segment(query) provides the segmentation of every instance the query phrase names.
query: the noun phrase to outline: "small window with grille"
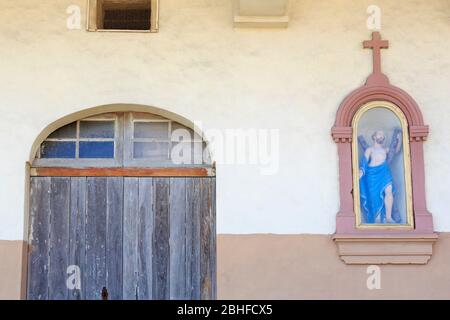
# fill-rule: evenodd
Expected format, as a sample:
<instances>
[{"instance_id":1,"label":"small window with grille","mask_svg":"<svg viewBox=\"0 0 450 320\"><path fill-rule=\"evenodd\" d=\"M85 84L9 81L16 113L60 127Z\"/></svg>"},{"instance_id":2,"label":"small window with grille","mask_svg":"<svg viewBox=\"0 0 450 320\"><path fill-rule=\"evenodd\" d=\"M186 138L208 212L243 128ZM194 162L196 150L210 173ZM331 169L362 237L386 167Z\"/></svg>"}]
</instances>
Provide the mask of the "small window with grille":
<instances>
[{"instance_id":1,"label":"small window with grille","mask_svg":"<svg viewBox=\"0 0 450 320\"><path fill-rule=\"evenodd\" d=\"M113 31L146 32L156 32L158 28L158 0L89 0L88 31Z\"/></svg>"}]
</instances>

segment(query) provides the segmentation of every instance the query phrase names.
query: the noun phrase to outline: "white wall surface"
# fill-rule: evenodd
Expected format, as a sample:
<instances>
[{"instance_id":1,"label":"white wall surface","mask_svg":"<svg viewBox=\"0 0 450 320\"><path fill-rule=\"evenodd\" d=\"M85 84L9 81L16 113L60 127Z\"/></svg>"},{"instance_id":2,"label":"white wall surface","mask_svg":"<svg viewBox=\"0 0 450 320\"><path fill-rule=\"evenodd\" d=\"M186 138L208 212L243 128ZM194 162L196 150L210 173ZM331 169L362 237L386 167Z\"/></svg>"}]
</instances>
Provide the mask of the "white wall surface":
<instances>
[{"instance_id":1,"label":"white wall surface","mask_svg":"<svg viewBox=\"0 0 450 320\"><path fill-rule=\"evenodd\" d=\"M383 68L393 83L409 92L418 102L431 129L430 139L425 143L426 187L429 210L433 213L436 231L450 231L449 187L450 181L450 0L340 0L293 0L291 25L286 29L232 29L232 0L161 0L160 32L156 34L94 33L66 28L66 8L73 3L82 7L84 27L86 0L0 0L0 199L0 239L23 239L25 167L34 140L47 125L68 114L95 106L116 103L135 103L163 108L192 120L202 121L204 128L280 128L280 171L274 176L262 176L256 166L218 165L217 225L219 233L334 233L335 215L339 207L337 149L330 136L336 110L345 95L362 84L371 70L371 51L362 49L362 41L370 38L370 31L366 28L367 6L374 3L382 8L382 36L390 41L390 50L383 50Z\"/></svg>"}]
</instances>

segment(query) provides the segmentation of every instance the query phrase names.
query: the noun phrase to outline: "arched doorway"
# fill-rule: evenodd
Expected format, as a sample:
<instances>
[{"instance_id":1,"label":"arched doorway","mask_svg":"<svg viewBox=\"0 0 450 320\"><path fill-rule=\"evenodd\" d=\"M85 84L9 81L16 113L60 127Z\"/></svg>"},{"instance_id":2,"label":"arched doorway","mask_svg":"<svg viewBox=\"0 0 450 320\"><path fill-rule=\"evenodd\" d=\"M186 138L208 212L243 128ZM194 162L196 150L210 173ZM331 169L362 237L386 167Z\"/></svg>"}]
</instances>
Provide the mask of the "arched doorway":
<instances>
[{"instance_id":1,"label":"arched doorway","mask_svg":"<svg viewBox=\"0 0 450 320\"><path fill-rule=\"evenodd\" d=\"M27 299L100 299L107 291L109 299L214 299L216 295L215 193L215 172L202 136L179 122L160 115L142 112L102 112L67 123L48 134L37 146L30 172L30 203Z\"/></svg>"}]
</instances>

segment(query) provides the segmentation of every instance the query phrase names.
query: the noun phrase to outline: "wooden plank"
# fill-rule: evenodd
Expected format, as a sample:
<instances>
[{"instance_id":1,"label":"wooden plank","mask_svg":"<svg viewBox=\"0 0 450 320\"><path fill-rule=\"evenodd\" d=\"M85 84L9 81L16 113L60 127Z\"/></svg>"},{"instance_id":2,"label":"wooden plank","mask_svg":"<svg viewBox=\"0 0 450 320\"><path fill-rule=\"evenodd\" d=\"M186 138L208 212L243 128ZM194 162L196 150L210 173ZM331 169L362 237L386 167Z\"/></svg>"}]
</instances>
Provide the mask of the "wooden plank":
<instances>
[{"instance_id":1,"label":"wooden plank","mask_svg":"<svg viewBox=\"0 0 450 320\"><path fill-rule=\"evenodd\" d=\"M211 260L212 294L212 299L217 300L217 241L216 218L216 180L215 176L210 178L211 185L210 183L211 203Z\"/></svg>"},{"instance_id":2,"label":"wooden plank","mask_svg":"<svg viewBox=\"0 0 450 320\"><path fill-rule=\"evenodd\" d=\"M200 222L201 204L200 183L200 179L196 178L187 178L186 181L186 283L187 295L186 299L195 300L199 300L201 296L200 293Z\"/></svg>"},{"instance_id":3,"label":"wooden plank","mask_svg":"<svg viewBox=\"0 0 450 320\"><path fill-rule=\"evenodd\" d=\"M31 169L31 176L60 177L196 177L211 176L215 174L214 169L201 167L195 168L119 168L121 167L113 168L72 168L50 167L37 167Z\"/></svg>"},{"instance_id":4,"label":"wooden plank","mask_svg":"<svg viewBox=\"0 0 450 320\"><path fill-rule=\"evenodd\" d=\"M66 283L67 279L67 268L69 265L69 229L70 207L70 178L54 177L51 182L50 207L51 205L50 230L49 272L48 277L49 293L48 300L66 300L68 297L68 291Z\"/></svg>"},{"instance_id":5,"label":"wooden plank","mask_svg":"<svg viewBox=\"0 0 450 320\"><path fill-rule=\"evenodd\" d=\"M85 294L87 300L100 300L102 288L106 286L106 250L105 246L106 240L107 193L107 178L93 178L91 177L87 179L87 208L86 217L86 267L85 276L86 290Z\"/></svg>"},{"instance_id":6,"label":"wooden plank","mask_svg":"<svg viewBox=\"0 0 450 320\"><path fill-rule=\"evenodd\" d=\"M212 257L211 246L212 233L211 226L211 204L212 206L211 197L211 183L210 179L200 179L201 183L201 194L202 198L201 203L201 212L200 235L200 276L201 274L200 284L201 300L210 300L213 296L212 292L213 286L212 282L211 257Z\"/></svg>"},{"instance_id":7,"label":"wooden plank","mask_svg":"<svg viewBox=\"0 0 450 320\"><path fill-rule=\"evenodd\" d=\"M170 256L169 241L169 179L165 178L154 178L154 192L155 214L155 225L153 237L153 300L165 300L169 299L170 288L169 283L169 260Z\"/></svg>"},{"instance_id":8,"label":"wooden plank","mask_svg":"<svg viewBox=\"0 0 450 320\"><path fill-rule=\"evenodd\" d=\"M106 285L109 295L109 300L121 300L123 296L123 250L122 246L123 228L123 178L119 177L109 177L107 180L107 221L106 225L107 229L106 234Z\"/></svg>"},{"instance_id":9,"label":"wooden plank","mask_svg":"<svg viewBox=\"0 0 450 320\"><path fill-rule=\"evenodd\" d=\"M75 289L69 290L69 300L85 300L84 288L85 284L83 274L86 265L85 254L85 241L86 203L86 177L78 177L76 178L71 178L70 205L70 231L69 254L69 265L76 266L78 267L80 272L79 277L75 274L73 276L76 281L80 280L80 289L77 288L75 283L73 283Z\"/></svg>"},{"instance_id":10,"label":"wooden plank","mask_svg":"<svg viewBox=\"0 0 450 320\"><path fill-rule=\"evenodd\" d=\"M170 246L170 300L183 300L187 298L186 285L186 178L170 178L170 197L169 201L170 240L169 242Z\"/></svg>"},{"instance_id":11,"label":"wooden plank","mask_svg":"<svg viewBox=\"0 0 450 320\"><path fill-rule=\"evenodd\" d=\"M138 209L139 179L137 178L124 178L124 203L123 236L123 299L128 300L137 300L137 284L138 278L137 257L138 235L137 215Z\"/></svg>"},{"instance_id":12,"label":"wooden plank","mask_svg":"<svg viewBox=\"0 0 450 320\"><path fill-rule=\"evenodd\" d=\"M137 254L138 260L138 269L137 298L140 300L151 300L153 297L153 284L152 247L154 224L154 219L153 200L154 196L153 192L153 178L139 178L138 223L138 228L139 230Z\"/></svg>"},{"instance_id":13,"label":"wooden plank","mask_svg":"<svg viewBox=\"0 0 450 320\"><path fill-rule=\"evenodd\" d=\"M30 300L48 300L48 274L49 234L50 214L51 210L50 205L50 200L51 178L31 178L30 187L30 217L28 270L28 279L27 298Z\"/></svg>"}]
</instances>

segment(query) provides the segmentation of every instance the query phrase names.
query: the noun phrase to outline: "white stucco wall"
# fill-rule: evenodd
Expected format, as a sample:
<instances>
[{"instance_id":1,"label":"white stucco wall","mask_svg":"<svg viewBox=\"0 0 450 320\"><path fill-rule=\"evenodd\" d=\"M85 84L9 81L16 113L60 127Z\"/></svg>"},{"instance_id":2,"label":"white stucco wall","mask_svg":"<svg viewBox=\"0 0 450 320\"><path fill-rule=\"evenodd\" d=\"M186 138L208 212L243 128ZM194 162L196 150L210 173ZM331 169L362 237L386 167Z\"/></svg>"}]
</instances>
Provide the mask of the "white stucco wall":
<instances>
[{"instance_id":1,"label":"white stucco wall","mask_svg":"<svg viewBox=\"0 0 450 320\"><path fill-rule=\"evenodd\" d=\"M425 144L426 184L429 210L434 214L435 228L439 231L450 231L450 214L448 192L450 181L450 89L450 0L340 0L293 0L291 25L286 29L232 29L232 0L161 0L160 32L156 34L98 33L66 29L66 8L73 3L82 7L84 27L86 0L0 0L0 178L0 239L22 239L24 219L25 163L35 138L50 123L66 115L86 108L113 103L132 103L161 107L195 121L202 121L204 128L280 128L280 172L272 176L261 176L258 167L218 165L217 207L218 233L333 233L339 203L338 188L337 150L329 135L337 108L346 94L363 83L371 68L371 52L362 48L362 41L369 38L370 32L366 27L366 6L375 3L382 8L382 36L390 41L391 48L383 51L383 68L393 83L408 91L418 102L431 129L429 141Z\"/></svg>"}]
</instances>

